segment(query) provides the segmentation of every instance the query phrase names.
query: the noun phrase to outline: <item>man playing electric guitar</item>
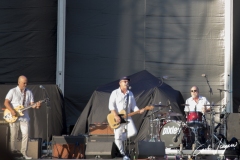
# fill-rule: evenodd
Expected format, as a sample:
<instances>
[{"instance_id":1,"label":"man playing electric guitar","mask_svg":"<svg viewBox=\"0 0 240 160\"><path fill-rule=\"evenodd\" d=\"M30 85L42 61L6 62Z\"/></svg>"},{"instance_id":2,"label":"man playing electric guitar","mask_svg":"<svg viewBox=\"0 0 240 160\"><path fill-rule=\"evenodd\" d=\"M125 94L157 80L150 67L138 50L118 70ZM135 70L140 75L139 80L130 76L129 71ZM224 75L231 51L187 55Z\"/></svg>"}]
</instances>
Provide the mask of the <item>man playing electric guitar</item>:
<instances>
[{"instance_id":1,"label":"man playing electric guitar","mask_svg":"<svg viewBox=\"0 0 240 160\"><path fill-rule=\"evenodd\" d=\"M18 86L14 88L10 89L6 96L4 104L6 108L10 111L12 116L16 116L17 114L14 109L20 105L25 106L32 105L33 108L39 108L40 106L40 102L37 102L34 106L34 100L32 92L28 89L26 88L27 84L27 78L24 76L20 76L18 79ZM16 152L16 141L18 134L19 126L22 133L22 139L21 152L23 155L25 159L32 159L32 157L28 157L26 153L27 151L28 138L29 121L30 119L28 114L28 110L26 110L22 113L25 115L19 117L16 122L12 123L9 123L10 129L10 145L12 152Z\"/></svg>"},{"instance_id":2,"label":"man playing electric guitar","mask_svg":"<svg viewBox=\"0 0 240 160\"><path fill-rule=\"evenodd\" d=\"M139 114L142 114L144 111L144 109L138 110L140 109L136 106L136 103L132 92L128 90L129 83L130 79L127 77L122 77L119 82L120 87L112 92L110 96L109 103L109 109L114 117L115 121L121 125L119 127L114 129L115 141L115 143L119 150L125 160L129 159L126 155L124 150L123 143L124 140L137 134L137 131L131 117L128 117L127 121L128 121L127 125L125 125L127 123L124 123L120 124L121 120L121 119L118 114L121 110L125 110L128 106L128 110L126 114L130 113L131 109L133 111L137 111L139 110ZM126 126L127 126L127 131L128 135L126 135L126 132L124 132Z\"/></svg>"}]
</instances>

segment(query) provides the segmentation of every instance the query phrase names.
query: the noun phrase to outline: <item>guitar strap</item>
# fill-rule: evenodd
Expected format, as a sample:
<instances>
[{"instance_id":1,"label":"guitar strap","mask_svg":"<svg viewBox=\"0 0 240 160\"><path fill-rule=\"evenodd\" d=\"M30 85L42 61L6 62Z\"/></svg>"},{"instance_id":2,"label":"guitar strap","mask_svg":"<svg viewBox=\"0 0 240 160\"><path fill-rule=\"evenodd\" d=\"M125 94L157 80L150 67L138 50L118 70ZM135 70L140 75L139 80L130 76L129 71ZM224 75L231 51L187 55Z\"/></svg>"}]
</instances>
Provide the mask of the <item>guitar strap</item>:
<instances>
[{"instance_id":1,"label":"guitar strap","mask_svg":"<svg viewBox=\"0 0 240 160\"><path fill-rule=\"evenodd\" d=\"M128 109L129 97L129 90L127 94L126 97L127 95L125 102L125 108L124 106L126 113L128 113Z\"/></svg>"},{"instance_id":2,"label":"guitar strap","mask_svg":"<svg viewBox=\"0 0 240 160\"><path fill-rule=\"evenodd\" d=\"M24 106L25 105L26 95L26 89L27 91L26 87L24 91L24 96L22 104Z\"/></svg>"}]
</instances>

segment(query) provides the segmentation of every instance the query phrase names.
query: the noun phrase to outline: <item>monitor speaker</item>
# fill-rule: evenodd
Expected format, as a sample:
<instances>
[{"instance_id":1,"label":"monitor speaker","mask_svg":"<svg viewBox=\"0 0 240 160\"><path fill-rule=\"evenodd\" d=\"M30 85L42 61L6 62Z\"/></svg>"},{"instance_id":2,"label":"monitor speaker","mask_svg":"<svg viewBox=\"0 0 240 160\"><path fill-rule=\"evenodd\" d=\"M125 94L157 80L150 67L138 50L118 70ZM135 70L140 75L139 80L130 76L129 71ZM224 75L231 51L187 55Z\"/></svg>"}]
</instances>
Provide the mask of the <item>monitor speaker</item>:
<instances>
[{"instance_id":1,"label":"monitor speaker","mask_svg":"<svg viewBox=\"0 0 240 160\"><path fill-rule=\"evenodd\" d=\"M164 157L165 155L165 143L163 142L152 142L140 141L135 144L135 158L138 159L152 157Z\"/></svg>"},{"instance_id":2,"label":"monitor speaker","mask_svg":"<svg viewBox=\"0 0 240 160\"><path fill-rule=\"evenodd\" d=\"M118 151L117 147L114 142L88 142L86 148L86 153L85 151L86 159L94 159L96 158L107 159L111 158L110 159L114 158L118 155L119 151Z\"/></svg>"},{"instance_id":3,"label":"monitor speaker","mask_svg":"<svg viewBox=\"0 0 240 160\"><path fill-rule=\"evenodd\" d=\"M85 156L85 149L86 137L84 136L53 136L52 139L52 156L53 158L64 159L83 159Z\"/></svg>"}]
</instances>

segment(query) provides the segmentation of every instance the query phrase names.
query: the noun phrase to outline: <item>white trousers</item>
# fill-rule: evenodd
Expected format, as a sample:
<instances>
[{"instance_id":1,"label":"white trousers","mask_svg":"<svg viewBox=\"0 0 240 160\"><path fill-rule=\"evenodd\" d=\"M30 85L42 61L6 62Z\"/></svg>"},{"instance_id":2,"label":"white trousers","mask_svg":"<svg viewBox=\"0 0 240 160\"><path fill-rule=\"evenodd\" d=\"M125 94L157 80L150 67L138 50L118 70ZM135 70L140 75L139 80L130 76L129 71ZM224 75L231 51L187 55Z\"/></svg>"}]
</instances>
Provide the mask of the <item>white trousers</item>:
<instances>
[{"instance_id":1,"label":"white trousers","mask_svg":"<svg viewBox=\"0 0 240 160\"><path fill-rule=\"evenodd\" d=\"M16 143L18 136L19 126L22 134L21 154L22 152L25 156L27 150L28 140L28 131L29 125L28 121L18 121L14 123L9 123L10 127L10 146L12 151L16 150Z\"/></svg>"},{"instance_id":2,"label":"white trousers","mask_svg":"<svg viewBox=\"0 0 240 160\"><path fill-rule=\"evenodd\" d=\"M137 131L132 119L131 118L127 120L130 122L126 124L121 124L119 128L115 129L114 130L115 139L115 143L119 150L121 154L125 154L123 145L123 141L127 140L126 139L136 135L137 133ZM127 136L125 130L125 129L127 129Z\"/></svg>"}]
</instances>

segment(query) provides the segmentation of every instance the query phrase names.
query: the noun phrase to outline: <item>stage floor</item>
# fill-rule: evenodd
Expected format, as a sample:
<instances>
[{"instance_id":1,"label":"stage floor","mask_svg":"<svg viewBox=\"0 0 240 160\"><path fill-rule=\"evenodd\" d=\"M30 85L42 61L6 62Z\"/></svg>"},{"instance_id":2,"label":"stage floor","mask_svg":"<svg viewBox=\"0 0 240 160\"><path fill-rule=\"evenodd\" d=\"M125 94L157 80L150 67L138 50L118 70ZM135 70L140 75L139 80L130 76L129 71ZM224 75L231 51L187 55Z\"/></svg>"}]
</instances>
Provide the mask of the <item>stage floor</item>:
<instances>
[{"instance_id":1,"label":"stage floor","mask_svg":"<svg viewBox=\"0 0 240 160\"><path fill-rule=\"evenodd\" d=\"M239 158L236 152L237 151L227 150L208 150L204 149L200 150L184 150L180 151L179 149L173 149L167 148L169 149L165 149L166 155L163 157L155 157L156 160L168 160L172 159L176 160L176 159L191 160L193 159L198 160L238 160ZM41 159L56 159L58 158L46 157L44 158L43 156L46 155L47 151L43 149L42 153L42 158L38 158ZM122 160L122 158L118 157L116 158L112 158L115 160ZM101 155L99 159L112 159L110 158L101 158ZM150 155L149 158L140 158L143 159L150 159L151 157ZM48 153L52 153L51 149ZM96 158L89 158L92 159L98 159ZM64 159L60 158L58 159L62 159L62 160ZM64 160L69 160L67 159L66 159ZM134 159L133 157L132 159Z\"/></svg>"}]
</instances>

